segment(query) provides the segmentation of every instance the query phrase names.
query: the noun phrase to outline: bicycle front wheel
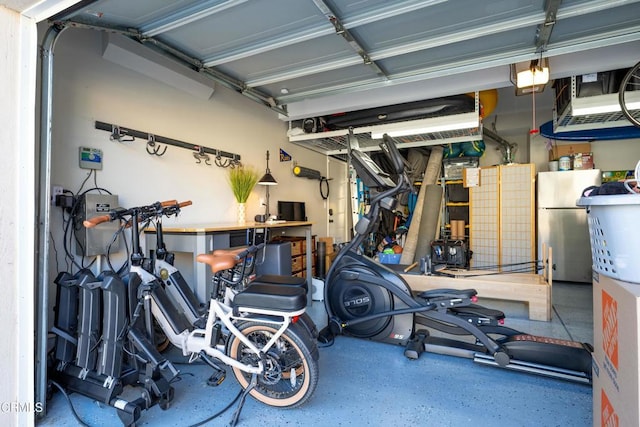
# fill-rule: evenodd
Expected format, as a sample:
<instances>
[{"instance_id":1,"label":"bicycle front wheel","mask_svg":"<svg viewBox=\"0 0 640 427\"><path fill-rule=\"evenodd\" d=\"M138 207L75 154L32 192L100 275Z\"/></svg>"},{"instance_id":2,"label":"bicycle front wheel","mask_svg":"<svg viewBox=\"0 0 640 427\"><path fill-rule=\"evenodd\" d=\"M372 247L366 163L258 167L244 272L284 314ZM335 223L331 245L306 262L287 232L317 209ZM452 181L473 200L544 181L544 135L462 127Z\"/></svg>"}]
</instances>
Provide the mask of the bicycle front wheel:
<instances>
[{"instance_id":1,"label":"bicycle front wheel","mask_svg":"<svg viewBox=\"0 0 640 427\"><path fill-rule=\"evenodd\" d=\"M316 389L319 373L317 361L313 356L313 351L318 351L308 346L315 345L312 341L303 339L297 330L289 328L283 334L272 348L265 354L265 370L258 375L257 385L250 391L250 395L257 400L265 404L276 407L289 408L300 406L308 400ZM251 321L247 321L236 326L258 349L262 349L277 331L273 325ZM251 365L258 366L259 356L249 350L243 342L236 336L231 336L227 344L227 355L242 363ZM237 380L243 389L247 388L251 380L251 374L234 367L233 372Z\"/></svg>"},{"instance_id":2,"label":"bicycle front wheel","mask_svg":"<svg viewBox=\"0 0 640 427\"><path fill-rule=\"evenodd\" d=\"M640 127L640 61L636 65L629 70L621 82L618 94L619 103L623 114L635 127Z\"/></svg>"}]
</instances>

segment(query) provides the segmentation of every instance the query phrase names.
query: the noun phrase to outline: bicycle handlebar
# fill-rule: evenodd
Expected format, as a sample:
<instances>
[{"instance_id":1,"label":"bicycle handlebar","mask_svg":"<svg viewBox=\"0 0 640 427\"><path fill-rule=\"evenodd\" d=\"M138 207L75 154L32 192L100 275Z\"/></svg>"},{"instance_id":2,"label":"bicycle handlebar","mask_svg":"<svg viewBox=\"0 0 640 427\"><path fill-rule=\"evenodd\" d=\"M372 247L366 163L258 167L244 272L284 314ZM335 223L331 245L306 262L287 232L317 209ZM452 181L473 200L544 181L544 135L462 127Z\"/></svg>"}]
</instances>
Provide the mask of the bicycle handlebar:
<instances>
[{"instance_id":1,"label":"bicycle handlebar","mask_svg":"<svg viewBox=\"0 0 640 427\"><path fill-rule=\"evenodd\" d=\"M108 214L104 215L103 215L91 218L83 221L83 224L85 228L91 228L101 223L108 222L112 220L111 216Z\"/></svg>"},{"instance_id":2,"label":"bicycle handlebar","mask_svg":"<svg viewBox=\"0 0 640 427\"><path fill-rule=\"evenodd\" d=\"M186 201L178 203L178 201L174 199L155 203L150 205L125 209L119 208L111 210L108 214L97 216L83 221L84 227L91 228L105 222L109 222L118 219L122 219L126 216L132 215L135 211L140 214L139 221L155 216L166 214L176 214L181 208L192 205L192 201Z\"/></svg>"},{"instance_id":3,"label":"bicycle handlebar","mask_svg":"<svg viewBox=\"0 0 640 427\"><path fill-rule=\"evenodd\" d=\"M175 205L178 203L177 200L173 199L174 200L168 200L163 202L159 202L159 205L162 207L168 207L174 205Z\"/></svg>"},{"instance_id":4,"label":"bicycle handlebar","mask_svg":"<svg viewBox=\"0 0 640 427\"><path fill-rule=\"evenodd\" d=\"M235 259L237 260L241 260L247 257L252 254L256 253L265 247L265 243L261 243L257 245L253 245L243 250L235 255Z\"/></svg>"}]
</instances>

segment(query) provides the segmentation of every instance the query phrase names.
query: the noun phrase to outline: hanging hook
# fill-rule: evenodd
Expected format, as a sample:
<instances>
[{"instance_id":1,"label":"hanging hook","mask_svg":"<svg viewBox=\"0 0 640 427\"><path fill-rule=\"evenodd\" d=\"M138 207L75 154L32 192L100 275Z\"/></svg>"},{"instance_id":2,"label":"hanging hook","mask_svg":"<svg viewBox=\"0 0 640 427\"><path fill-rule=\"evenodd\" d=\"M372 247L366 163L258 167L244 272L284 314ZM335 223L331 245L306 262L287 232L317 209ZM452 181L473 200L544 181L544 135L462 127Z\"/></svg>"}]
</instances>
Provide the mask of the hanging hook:
<instances>
[{"instance_id":1,"label":"hanging hook","mask_svg":"<svg viewBox=\"0 0 640 427\"><path fill-rule=\"evenodd\" d=\"M230 167L232 170L236 167L241 167L241 163L236 154L235 155L234 153L232 158L225 161L224 165L220 165L218 166L225 167Z\"/></svg>"},{"instance_id":2,"label":"hanging hook","mask_svg":"<svg viewBox=\"0 0 640 427\"><path fill-rule=\"evenodd\" d=\"M223 160L219 150L218 149L214 150L216 151L215 162L216 166L224 168L230 167L233 169L234 166L230 160L228 159Z\"/></svg>"},{"instance_id":3,"label":"hanging hook","mask_svg":"<svg viewBox=\"0 0 640 427\"><path fill-rule=\"evenodd\" d=\"M119 141L120 138L119 127L115 125L112 125L112 130L110 136L110 140L113 141Z\"/></svg>"},{"instance_id":4,"label":"hanging hook","mask_svg":"<svg viewBox=\"0 0 640 427\"><path fill-rule=\"evenodd\" d=\"M226 168L230 166L233 168L233 166L228 159L222 160L222 156L218 155L217 157L216 155L215 162L216 166L224 168Z\"/></svg>"},{"instance_id":5,"label":"hanging hook","mask_svg":"<svg viewBox=\"0 0 640 427\"><path fill-rule=\"evenodd\" d=\"M110 136L110 140L112 141L123 142L128 142L133 141L136 139L132 136L127 136L127 132L126 129L122 129L118 126L116 125L112 125L112 131Z\"/></svg>"},{"instance_id":6,"label":"hanging hook","mask_svg":"<svg viewBox=\"0 0 640 427\"><path fill-rule=\"evenodd\" d=\"M232 161L235 166L240 167L242 166L242 164L239 158L238 159L238 155L234 154L233 157Z\"/></svg>"},{"instance_id":7,"label":"hanging hook","mask_svg":"<svg viewBox=\"0 0 640 427\"><path fill-rule=\"evenodd\" d=\"M198 164L202 163L202 159L206 165L211 165L209 155L204 152L204 147L198 146L194 146L194 150L198 152L194 152L193 155L196 160L197 165Z\"/></svg>"},{"instance_id":8,"label":"hanging hook","mask_svg":"<svg viewBox=\"0 0 640 427\"><path fill-rule=\"evenodd\" d=\"M162 147L163 149L164 150L160 151L160 145L156 146L155 137L153 134L148 134L148 139L147 143L146 148L147 153L151 155L161 156L165 154L167 150L167 146Z\"/></svg>"}]
</instances>

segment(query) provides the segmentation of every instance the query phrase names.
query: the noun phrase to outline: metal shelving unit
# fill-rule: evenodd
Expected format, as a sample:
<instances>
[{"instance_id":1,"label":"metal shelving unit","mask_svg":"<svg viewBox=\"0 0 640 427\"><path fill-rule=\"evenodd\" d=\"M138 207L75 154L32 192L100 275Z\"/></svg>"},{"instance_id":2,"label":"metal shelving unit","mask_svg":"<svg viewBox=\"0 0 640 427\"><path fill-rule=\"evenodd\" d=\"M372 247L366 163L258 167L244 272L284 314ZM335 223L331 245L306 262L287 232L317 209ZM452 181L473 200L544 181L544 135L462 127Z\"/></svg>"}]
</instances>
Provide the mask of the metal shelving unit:
<instances>
[{"instance_id":1,"label":"metal shelving unit","mask_svg":"<svg viewBox=\"0 0 640 427\"><path fill-rule=\"evenodd\" d=\"M571 76L569 88L570 92L570 99L566 106L560 111L554 109L554 115L553 120L554 128L554 132L565 132L609 128L631 126L631 124L619 109L618 93L612 93L593 96L577 97L577 83L576 76ZM586 110L609 105L613 111L593 114L581 115L573 114L578 110ZM640 102L640 91L635 91L631 92L625 92L625 96L629 102ZM640 119L640 109L631 111L633 116Z\"/></svg>"},{"instance_id":2,"label":"metal shelving unit","mask_svg":"<svg viewBox=\"0 0 640 427\"><path fill-rule=\"evenodd\" d=\"M409 148L479 140L483 139L479 103L479 93L475 92L475 108L473 112L409 121L385 124L381 124L352 128L353 135L357 138L360 151L376 151L380 149L378 145L382 139L372 138L372 135L386 131L391 128L398 128L404 126L415 126L416 122L420 122L421 127L435 129L457 123L476 123L476 126L452 130L448 130L393 137L399 142L398 149ZM295 135L288 136L290 142L308 149L330 156L345 160L348 152L348 143L349 129L342 129L333 131Z\"/></svg>"}]
</instances>

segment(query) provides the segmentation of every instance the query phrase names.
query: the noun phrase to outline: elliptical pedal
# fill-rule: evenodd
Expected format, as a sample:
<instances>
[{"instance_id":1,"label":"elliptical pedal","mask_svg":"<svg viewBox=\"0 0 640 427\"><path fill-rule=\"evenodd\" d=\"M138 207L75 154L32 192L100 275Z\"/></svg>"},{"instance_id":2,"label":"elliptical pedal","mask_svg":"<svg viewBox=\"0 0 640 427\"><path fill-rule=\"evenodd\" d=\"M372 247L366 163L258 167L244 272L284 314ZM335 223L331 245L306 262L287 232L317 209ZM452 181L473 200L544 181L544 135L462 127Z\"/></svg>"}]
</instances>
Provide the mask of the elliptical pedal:
<instances>
[{"instance_id":1,"label":"elliptical pedal","mask_svg":"<svg viewBox=\"0 0 640 427\"><path fill-rule=\"evenodd\" d=\"M405 357L410 359L415 360L419 358L420 354L424 352L424 340L429 336L429 332L425 330L420 330L415 333L414 337L407 342L404 353Z\"/></svg>"}]
</instances>

